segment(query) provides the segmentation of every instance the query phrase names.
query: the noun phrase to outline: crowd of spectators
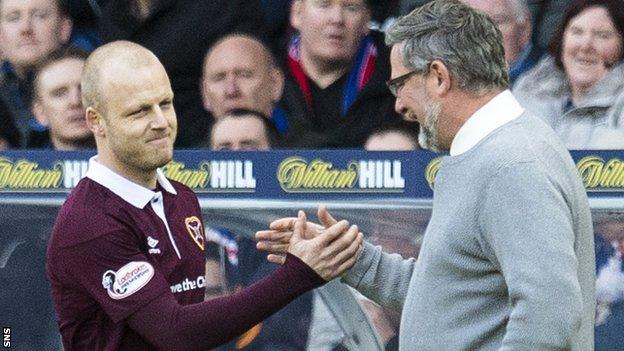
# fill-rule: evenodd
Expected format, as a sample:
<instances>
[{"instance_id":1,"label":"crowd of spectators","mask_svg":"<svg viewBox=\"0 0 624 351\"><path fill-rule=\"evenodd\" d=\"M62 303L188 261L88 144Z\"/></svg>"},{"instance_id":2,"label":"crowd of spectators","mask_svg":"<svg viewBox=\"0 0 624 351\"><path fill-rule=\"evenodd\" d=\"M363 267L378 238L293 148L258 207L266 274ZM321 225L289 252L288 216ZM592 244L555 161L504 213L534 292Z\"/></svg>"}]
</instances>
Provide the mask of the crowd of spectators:
<instances>
[{"instance_id":1,"label":"crowd of spectators","mask_svg":"<svg viewBox=\"0 0 624 351\"><path fill-rule=\"evenodd\" d=\"M2 59L0 105L0 149L19 148L67 148L59 145L59 135L78 138L74 144L78 148L93 147L69 115L79 111L75 91L66 86L71 112L50 110L50 103L35 91L56 82L47 82L60 75L79 74L77 59L66 67L42 67L48 56L70 46L87 52L104 43L122 39L136 42L152 50L163 63L172 82L179 125L176 148L202 148L210 144L210 130L214 121L233 109L247 109L267 115L279 133L280 148L360 148L373 131L401 120L394 110L394 99L384 84L390 77L388 49L383 42L383 29L397 17L426 2L422 0L296 0L262 1L224 0L209 2L186 0L54 0L1 0L0 5L0 52ZM624 88L622 72L624 7L621 0L530 1L520 0L464 0L467 4L490 16L501 31L514 92L525 106L545 118L570 149L624 149ZM44 68L47 74L38 74Z\"/></svg>"}]
</instances>

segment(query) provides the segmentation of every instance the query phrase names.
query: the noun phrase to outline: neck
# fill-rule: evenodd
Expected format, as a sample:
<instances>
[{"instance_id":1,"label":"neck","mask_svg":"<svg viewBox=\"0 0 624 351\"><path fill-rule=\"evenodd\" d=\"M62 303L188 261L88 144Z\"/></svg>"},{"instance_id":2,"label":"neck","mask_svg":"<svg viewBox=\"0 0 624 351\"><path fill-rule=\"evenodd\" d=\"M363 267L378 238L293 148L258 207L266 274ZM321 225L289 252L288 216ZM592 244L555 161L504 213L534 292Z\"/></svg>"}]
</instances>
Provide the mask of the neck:
<instances>
[{"instance_id":1,"label":"neck","mask_svg":"<svg viewBox=\"0 0 624 351\"><path fill-rule=\"evenodd\" d=\"M61 151L73 151L93 149L95 146L93 138L88 138L79 140L75 140L67 141L57 138L52 138L51 141L54 150Z\"/></svg>"},{"instance_id":2,"label":"neck","mask_svg":"<svg viewBox=\"0 0 624 351\"><path fill-rule=\"evenodd\" d=\"M102 152L98 148L98 162L112 170L116 173L131 181L148 189L156 189L157 177L156 169L150 170L137 169L119 160L110 152Z\"/></svg>"},{"instance_id":3,"label":"neck","mask_svg":"<svg viewBox=\"0 0 624 351\"><path fill-rule=\"evenodd\" d=\"M574 105L575 106L579 106L593 86L586 87L576 86L571 86L571 99Z\"/></svg>"},{"instance_id":4,"label":"neck","mask_svg":"<svg viewBox=\"0 0 624 351\"><path fill-rule=\"evenodd\" d=\"M323 89L335 82L350 70L350 62L344 63L334 61L328 62L312 58L302 47L301 54L301 64L307 76L316 83L316 85Z\"/></svg>"},{"instance_id":5,"label":"neck","mask_svg":"<svg viewBox=\"0 0 624 351\"><path fill-rule=\"evenodd\" d=\"M449 97L448 103L444 104L442 112L444 116L450 116L440 126L440 143L446 149L450 149L453 140L459 130L473 114L504 90L497 90L477 95L472 93L458 90Z\"/></svg>"}]
</instances>

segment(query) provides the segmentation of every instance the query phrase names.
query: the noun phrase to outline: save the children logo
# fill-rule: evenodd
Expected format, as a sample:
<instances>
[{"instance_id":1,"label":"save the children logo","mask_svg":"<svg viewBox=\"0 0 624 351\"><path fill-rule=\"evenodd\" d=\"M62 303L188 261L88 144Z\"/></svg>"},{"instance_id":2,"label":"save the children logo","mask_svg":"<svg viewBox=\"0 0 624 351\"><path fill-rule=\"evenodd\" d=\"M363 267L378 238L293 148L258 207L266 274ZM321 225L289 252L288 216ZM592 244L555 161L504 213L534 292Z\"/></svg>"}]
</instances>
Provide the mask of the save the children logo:
<instances>
[{"instance_id":1,"label":"save the children logo","mask_svg":"<svg viewBox=\"0 0 624 351\"><path fill-rule=\"evenodd\" d=\"M193 240L200 248L203 251L205 247L205 238L203 232L203 225L197 216L193 216L185 218L185 225L187 230L189 234Z\"/></svg>"},{"instance_id":2,"label":"save the children logo","mask_svg":"<svg viewBox=\"0 0 624 351\"><path fill-rule=\"evenodd\" d=\"M125 265L118 270L117 271L109 270L104 273L102 279L102 284L111 298L117 300L130 296L139 290L149 282L154 275L154 268L150 263L142 261L134 261Z\"/></svg>"}]
</instances>

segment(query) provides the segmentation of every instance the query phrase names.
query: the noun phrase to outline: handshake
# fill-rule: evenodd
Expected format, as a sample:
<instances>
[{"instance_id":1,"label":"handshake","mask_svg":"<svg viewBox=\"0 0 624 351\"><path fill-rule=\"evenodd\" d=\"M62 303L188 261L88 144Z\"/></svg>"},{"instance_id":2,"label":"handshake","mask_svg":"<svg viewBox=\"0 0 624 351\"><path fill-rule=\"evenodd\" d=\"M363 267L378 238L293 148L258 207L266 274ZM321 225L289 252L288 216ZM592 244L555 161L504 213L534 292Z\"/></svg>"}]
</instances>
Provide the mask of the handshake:
<instances>
[{"instance_id":1,"label":"handshake","mask_svg":"<svg viewBox=\"0 0 624 351\"><path fill-rule=\"evenodd\" d=\"M267 261L283 265L286 259L286 252L296 256L311 268L327 282L341 275L355 264L363 248L363 236L357 225L350 225L347 220L336 221L324 205L320 205L317 213L320 224L308 221L305 212L300 210L297 218L293 217L279 219L271 223L268 230L256 232L257 249L268 252Z\"/></svg>"}]
</instances>

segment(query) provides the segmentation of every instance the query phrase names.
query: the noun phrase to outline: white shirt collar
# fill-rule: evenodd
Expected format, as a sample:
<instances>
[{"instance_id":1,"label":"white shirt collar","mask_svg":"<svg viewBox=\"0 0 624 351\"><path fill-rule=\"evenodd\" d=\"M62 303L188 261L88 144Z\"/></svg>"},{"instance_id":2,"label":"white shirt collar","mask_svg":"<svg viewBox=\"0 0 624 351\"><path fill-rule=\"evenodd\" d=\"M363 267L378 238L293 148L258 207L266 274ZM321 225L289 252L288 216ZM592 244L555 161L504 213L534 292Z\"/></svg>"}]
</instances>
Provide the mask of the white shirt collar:
<instances>
[{"instance_id":1,"label":"white shirt collar","mask_svg":"<svg viewBox=\"0 0 624 351\"><path fill-rule=\"evenodd\" d=\"M93 156L89 161L89 168L85 176L105 187L132 205L138 208L143 208L155 197L157 193L133 182L125 178L97 161L97 156ZM161 169L157 169L157 181L166 191L172 194L177 194L176 190L165 176Z\"/></svg>"},{"instance_id":2,"label":"white shirt collar","mask_svg":"<svg viewBox=\"0 0 624 351\"><path fill-rule=\"evenodd\" d=\"M468 151L496 129L520 116L525 111L513 95L510 90L505 90L496 96L478 110L465 122L456 135L453 140L449 151L451 156L456 156Z\"/></svg>"}]
</instances>

